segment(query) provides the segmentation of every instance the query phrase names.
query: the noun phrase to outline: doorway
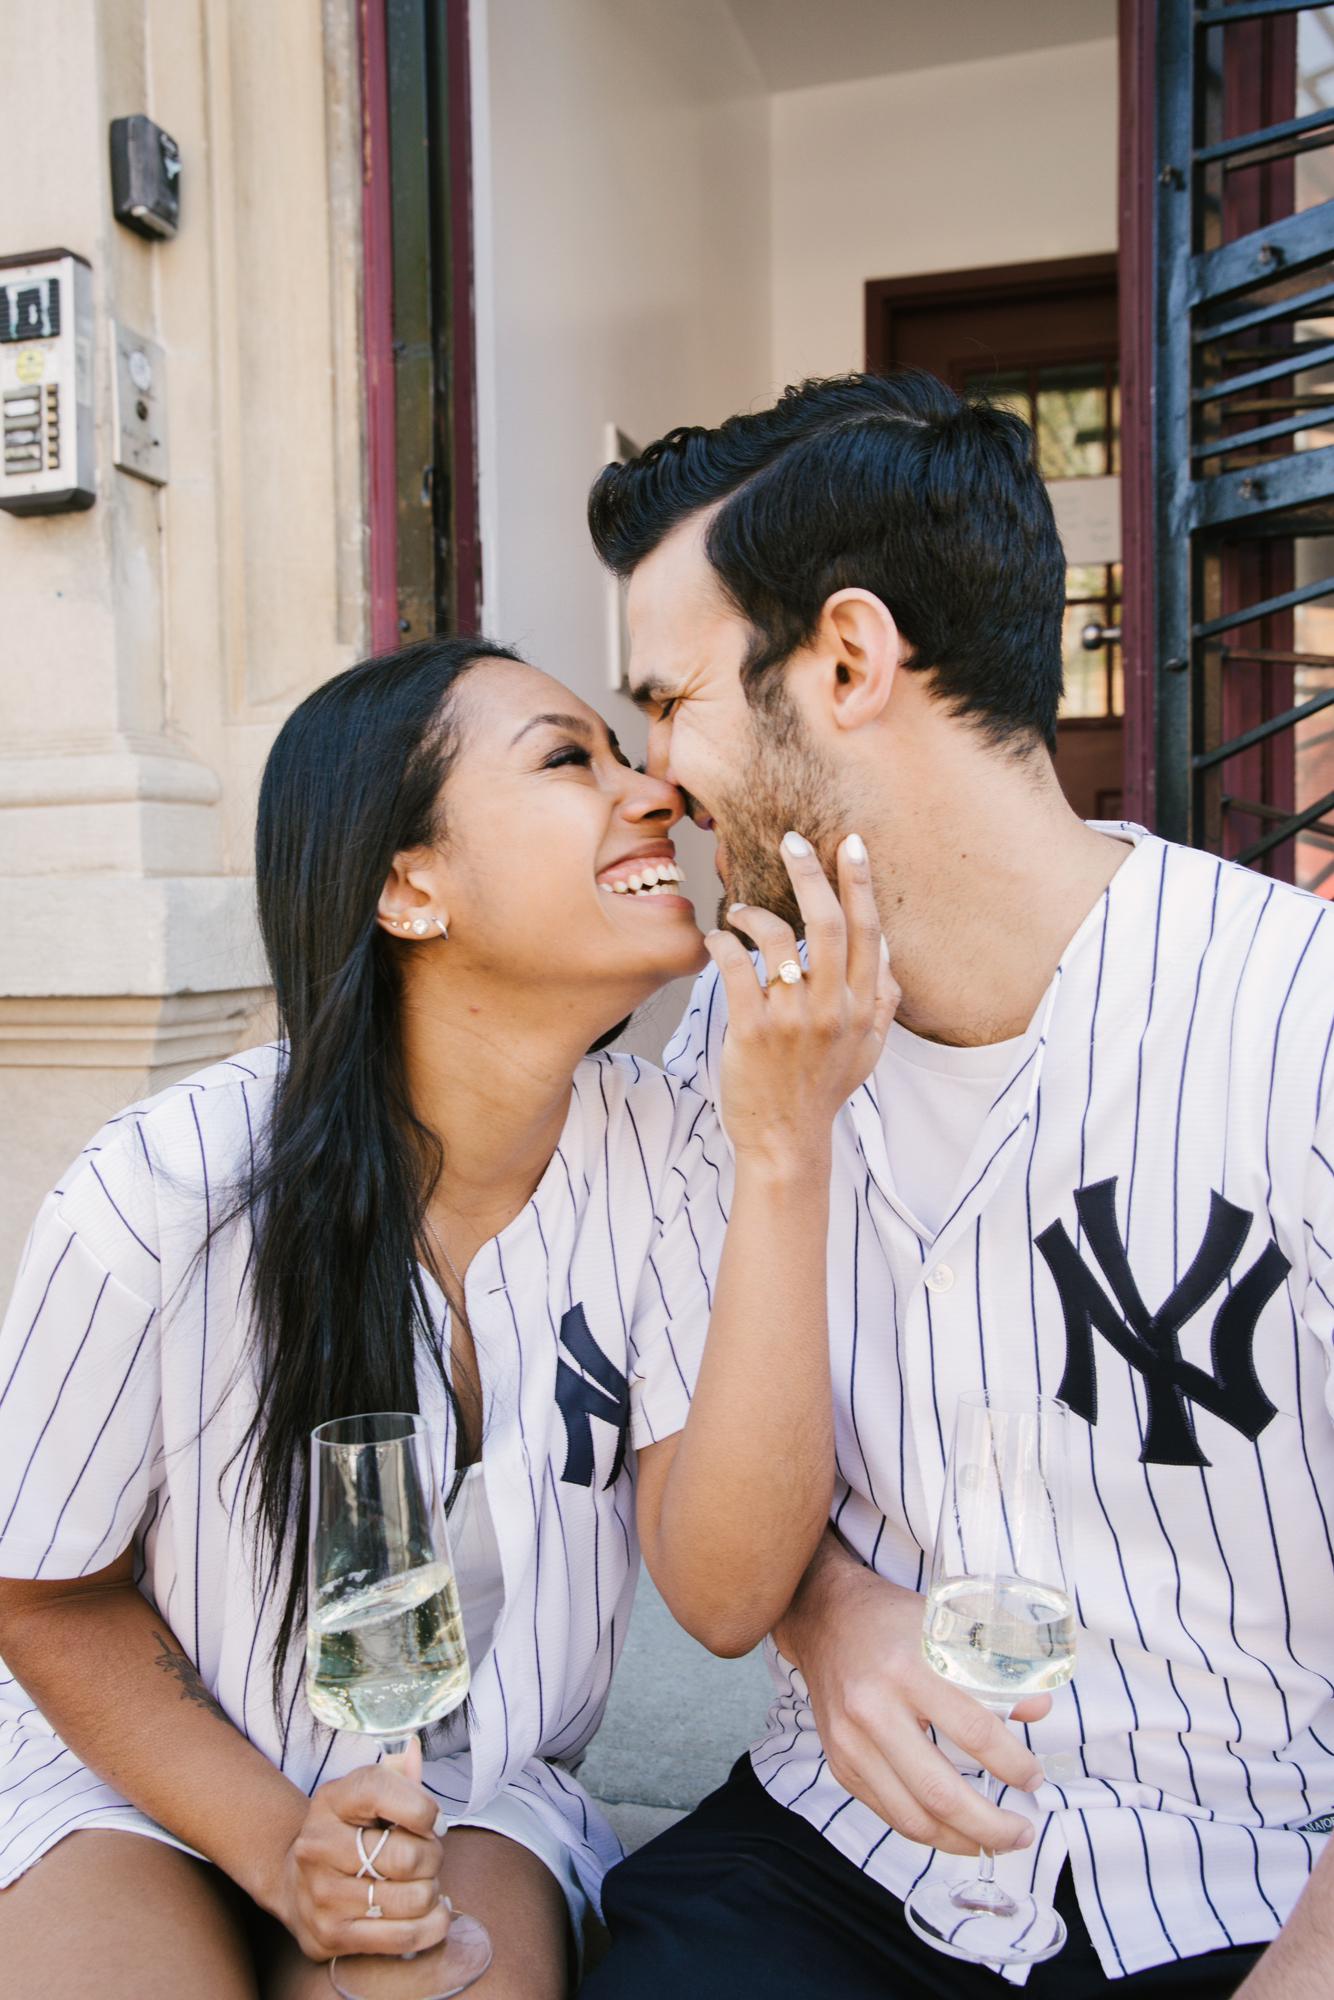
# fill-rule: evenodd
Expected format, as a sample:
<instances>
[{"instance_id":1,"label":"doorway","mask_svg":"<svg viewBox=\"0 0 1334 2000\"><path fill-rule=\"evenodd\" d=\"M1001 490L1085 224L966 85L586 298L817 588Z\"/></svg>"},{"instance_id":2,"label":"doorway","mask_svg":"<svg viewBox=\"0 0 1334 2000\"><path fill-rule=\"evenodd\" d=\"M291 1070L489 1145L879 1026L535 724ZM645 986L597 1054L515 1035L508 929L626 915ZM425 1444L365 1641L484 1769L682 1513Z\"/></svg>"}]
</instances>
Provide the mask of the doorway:
<instances>
[{"instance_id":1,"label":"doorway","mask_svg":"<svg viewBox=\"0 0 1334 2000\"><path fill-rule=\"evenodd\" d=\"M1124 792L1124 675L1121 644L1120 433L1116 256L1108 255L869 282L866 287L867 368L884 374L906 367L927 369L960 393L980 393L1019 414L1034 432L1038 465L1050 491L1068 564L1063 642L1064 692L1058 726L1056 769L1071 806L1085 818L1119 818Z\"/></svg>"}]
</instances>

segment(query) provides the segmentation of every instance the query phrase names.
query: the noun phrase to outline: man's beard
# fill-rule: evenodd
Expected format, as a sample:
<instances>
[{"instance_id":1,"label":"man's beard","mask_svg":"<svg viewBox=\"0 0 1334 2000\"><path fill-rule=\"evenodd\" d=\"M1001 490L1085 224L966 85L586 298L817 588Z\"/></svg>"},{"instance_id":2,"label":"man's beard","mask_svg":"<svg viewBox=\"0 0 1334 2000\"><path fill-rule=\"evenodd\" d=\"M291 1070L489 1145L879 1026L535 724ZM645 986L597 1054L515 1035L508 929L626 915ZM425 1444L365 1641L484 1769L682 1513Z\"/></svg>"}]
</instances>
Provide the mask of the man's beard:
<instances>
[{"instance_id":1,"label":"man's beard","mask_svg":"<svg viewBox=\"0 0 1334 2000\"><path fill-rule=\"evenodd\" d=\"M805 926L779 846L785 833L792 829L810 841L831 879L834 875L836 846L843 832L836 776L828 762L816 751L785 689L780 689L761 706L751 708L751 758L738 784L718 802L714 816L717 835L728 856L728 880L719 908L719 924L726 925L728 908L737 903L769 910L787 921L800 939Z\"/></svg>"}]
</instances>

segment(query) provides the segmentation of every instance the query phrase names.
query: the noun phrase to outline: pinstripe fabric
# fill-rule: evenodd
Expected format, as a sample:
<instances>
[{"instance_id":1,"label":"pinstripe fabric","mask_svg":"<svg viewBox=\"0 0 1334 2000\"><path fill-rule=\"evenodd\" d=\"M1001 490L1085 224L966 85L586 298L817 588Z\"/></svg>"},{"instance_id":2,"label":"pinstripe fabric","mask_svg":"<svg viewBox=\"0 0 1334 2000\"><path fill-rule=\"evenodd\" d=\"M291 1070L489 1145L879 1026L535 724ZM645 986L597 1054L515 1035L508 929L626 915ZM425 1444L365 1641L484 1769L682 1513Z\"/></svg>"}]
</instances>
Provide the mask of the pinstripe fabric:
<instances>
[{"instance_id":1,"label":"pinstripe fabric","mask_svg":"<svg viewBox=\"0 0 1334 2000\"><path fill-rule=\"evenodd\" d=\"M298 1659L275 1712L268 1668L274 1608L255 1578L242 1507L248 1458L231 1463L254 1410L246 1348L248 1230L230 1230L199 1260L204 1221L247 1169L266 1118L282 1051L268 1047L212 1068L111 1120L43 1204L0 1337L0 1575L60 1578L91 1572L133 1545L137 1584L162 1613L231 1720L306 1790L375 1756L375 1745L320 1729L306 1709ZM467 1733L459 1716L432 1741L425 1777L448 1818L476 1812L503 1791L569 1849L582 1885L596 1902L602 1872L620 1853L613 1832L557 1758L575 1759L598 1725L628 1618L638 1565L632 1455L608 1486L619 1442L615 1424L591 1418L592 1483L567 1476L568 1438L555 1390L564 1324L576 1305L591 1338L628 1383L629 1439L635 1447L681 1428L702 1349L725 1218L719 1195L720 1139L713 1110L690 1090L631 1059L606 1055L580 1065L560 1146L530 1204L471 1264L467 1296L487 1408L483 1474L501 1556L506 1597L490 1652L475 1664ZM0 1666L0 1887L75 1827L112 1826L169 1839L84 1767ZM442 1477L452 1475L453 1434L438 1383L423 1369L420 1405L442 1437ZM447 1352L449 1307L427 1281Z\"/></svg>"},{"instance_id":2,"label":"pinstripe fabric","mask_svg":"<svg viewBox=\"0 0 1334 2000\"><path fill-rule=\"evenodd\" d=\"M1075 1192L1114 1179L1115 1221L1131 1276L1152 1314L1188 1272L1205 1238L1215 1192L1245 1214L1243 1248L1178 1331L1179 1359L1211 1374L1216 1315L1271 1242L1288 1266L1255 1322L1254 1375L1275 1411L1254 1437L1197 1402L1186 1404L1205 1465L1148 1461L1146 1379L1100 1330L1091 1331L1097 1420L1076 1419L1075 1587L1081 1628L1076 1679L1029 1735L1050 1782L1003 1803L1039 1822L1035 1848L998 1861L1000 1875L1048 1896L1068 1855L1085 1920L1108 1976L1275 1933L1303 1887L1326 1836L1309 1824L1334 1811L1334 1355L1334 1073L1334 914L1315 899L1128 828L1109 827L1137 844L1071 943L961 1174L953 1212L934 1241L925 1238L893 1187L874 1079L841 1114L836 1133L829 1295L837 1406L836 1523L852 1550L884 1576L919 1589L939 1503L954 1400L987 1384L1057 1393L1071 1349L1060 1295L1037 1238L1059 1223L1108 1298L1111 1290L1075 1205ZM804 1816L858 1866L900 1896L922 1875L966 1866L904 1840L840 1787L825 1765L801 1674L773 1653L775 1697L753 1766L771 1796ZM712 972L702 976L667 1062L712 1097L726 1009Z\"/></svg>"}]
</instances>

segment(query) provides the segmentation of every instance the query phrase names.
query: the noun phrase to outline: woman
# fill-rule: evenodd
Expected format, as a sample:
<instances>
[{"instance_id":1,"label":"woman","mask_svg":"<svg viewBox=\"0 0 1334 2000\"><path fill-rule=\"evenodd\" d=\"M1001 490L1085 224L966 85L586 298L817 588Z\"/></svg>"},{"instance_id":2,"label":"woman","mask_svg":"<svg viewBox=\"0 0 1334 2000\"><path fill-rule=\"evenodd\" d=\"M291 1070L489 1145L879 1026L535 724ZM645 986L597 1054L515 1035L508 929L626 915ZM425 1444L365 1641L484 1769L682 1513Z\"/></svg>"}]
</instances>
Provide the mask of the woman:
<instances>
[{"instance_id":1,"label":"woman","mask_svg":"<svg viewBox=\"0 0 1334 2000\"><path fill-rule=\"evenodd\" d=\"M617 1843L568 1770L597 1727L633 1595L638 1541L674 1614L716 1651L748 1649L784 1607L825 1521L833 1472L823 1288L829 1134L834 1112L873 1066L894 1003L860 842L840 852L840 904L805 842L788 837L788 861L812 939L808 977L763 988L736 937L699 937L672 855L680 795L629 766L601 720L564 688L500 648L462 640L427 643L344 672L301 704L280 733L263 778L257 846L258 903L285 1040L200 1073L110 1121L43 1205L0 1344L0 1957L13 1990L117 1999L327 1995L330 1956L423 1950L446 1934L450 1899L487 1923L497 1949L480 2000L565 1992L570 1946ZM470 1606L470 1712L430 1739L425 1770L377 1765L372 1741L319 1728L302 1695L307 1434L323 1419L374 1409L419 1409L437 1429ZM666 980L698 970L706 947L727 977L731 1014L724 1104L738 1168L725 1249L717 1133L699 1099L631 1058L583 1055ZM766 912L732 912L774 973L797 953L792 932ZM371 1921L356 1830L392 1824Z\"/></svg>"}]
</instances>

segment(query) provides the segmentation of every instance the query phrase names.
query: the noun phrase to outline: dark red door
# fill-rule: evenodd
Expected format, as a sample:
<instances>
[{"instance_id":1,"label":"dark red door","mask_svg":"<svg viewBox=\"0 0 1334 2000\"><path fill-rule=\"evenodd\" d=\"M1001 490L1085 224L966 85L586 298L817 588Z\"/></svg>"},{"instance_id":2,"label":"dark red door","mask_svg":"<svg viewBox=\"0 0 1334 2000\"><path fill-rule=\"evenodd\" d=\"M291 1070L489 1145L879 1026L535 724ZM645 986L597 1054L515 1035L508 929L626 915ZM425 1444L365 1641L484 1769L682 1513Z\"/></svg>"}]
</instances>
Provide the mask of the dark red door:
<instances>
[{"instance_id":1,"label":"dark red door","mask_svg":"<svg viewBox=\"0 0 1334 2000\"><path fill-rule=\"evenodd\" d=\"M868 367L884 373L903 367L926 368L959 391L979 391L1017 411L1034 430L1038 463L1053 495L1068 559L1064 644L1065 690L1058 733L1057 770L1071 803L1084 817L1115 817L1122 811L1124 682L1120 641L1121 566L1119 492L1121 470L1116 258L1102 256L868 283L866 295Z\"/></svg>"}]
</instances>

